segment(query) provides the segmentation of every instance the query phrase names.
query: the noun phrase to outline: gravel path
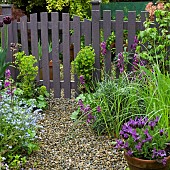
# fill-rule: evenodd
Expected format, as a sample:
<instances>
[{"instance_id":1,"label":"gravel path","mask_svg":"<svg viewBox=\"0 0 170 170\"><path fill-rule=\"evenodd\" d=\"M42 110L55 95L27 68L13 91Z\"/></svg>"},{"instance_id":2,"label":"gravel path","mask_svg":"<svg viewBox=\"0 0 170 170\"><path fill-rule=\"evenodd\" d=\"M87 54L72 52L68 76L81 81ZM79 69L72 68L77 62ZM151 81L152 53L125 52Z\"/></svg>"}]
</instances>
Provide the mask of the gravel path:
<instances>
[{"instance_id":1,"label":"gravel path","mask_svg":"<svg viewBox=\"0 0 170 170\"><path fill-rule=\"evenodd\" d=\"M105 136L101 136L99 137L92 132L88 126L84 125L80 125L74 126L72 121L70 119L70 114L74 111L77 106L76 102L72 99L55 99L51 108L45 112L45 119L39 123L44 126L43 131L39 133L40 143L40 150L31 155L27 167L35 170L125 170L127 165L123 158L122 153L115 151L111 143L113 140L109 139Z\"/></svg>"}]
</instances>

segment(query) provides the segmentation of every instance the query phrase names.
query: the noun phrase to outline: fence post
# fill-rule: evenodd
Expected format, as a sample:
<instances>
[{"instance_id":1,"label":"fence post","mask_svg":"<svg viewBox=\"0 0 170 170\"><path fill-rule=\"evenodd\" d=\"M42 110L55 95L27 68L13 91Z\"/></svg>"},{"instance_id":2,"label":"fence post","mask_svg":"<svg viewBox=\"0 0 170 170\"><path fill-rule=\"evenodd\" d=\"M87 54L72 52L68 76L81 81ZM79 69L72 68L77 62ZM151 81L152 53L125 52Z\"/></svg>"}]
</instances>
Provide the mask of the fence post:
<instances>
[{"instance_id":1,"label":"fence post","mask_svg":"<svg viewBox=\"0 0 170 170\"><path fill-rule=\"evenodd\" d=\"M9 62L13 62L13 56L12 52L9 47L10 47L10 44L13 43L13 25L11 22L10 26L9 24L7 28L8 34L8 45L7 54L6 61ZM12 9L13 5L11 4L2 4L0 5L2 9L2 16L0 19L0 20L4 19L2 17L8 16L10 16L12 19ZM4 30L5 32L4 28L2 28L1 37L2 46L4 49L5 45L5 34ZM16 70L12 67L10 67L11 73L12 76L15 81L16 78Z\"/></svg>"},{"instance_id":2,"label":"fence post","mask_svg":"<svg viewBox=\"0 0 170 170\"><path fill-rule=\"evenodd\" d=\"M100 12L100 6L101 0L91 0L92 8L92 10L99 10Z\"/></svg>"},{"instance_id":3,"label":"fence post","mask_svg":"<svg viewBox=\"0 0 170 170\"><path fill-rule=\"evenodd\" d=\"M10 4L2 4L0 5L2 8L2 15L7 16L12 16L12 6L14 5Z\"/></svg>"}]
</instances>

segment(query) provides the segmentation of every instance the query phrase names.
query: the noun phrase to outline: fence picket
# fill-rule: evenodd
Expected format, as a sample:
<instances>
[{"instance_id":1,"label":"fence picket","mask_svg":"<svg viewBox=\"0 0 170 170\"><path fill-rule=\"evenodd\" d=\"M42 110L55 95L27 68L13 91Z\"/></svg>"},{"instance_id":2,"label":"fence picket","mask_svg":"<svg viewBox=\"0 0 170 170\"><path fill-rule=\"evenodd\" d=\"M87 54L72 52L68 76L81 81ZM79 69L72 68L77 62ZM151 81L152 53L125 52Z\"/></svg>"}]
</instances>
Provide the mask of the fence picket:
<instances>
[{"instance_id":1,"label":"fence picket","mask_svg":"<svg viewBox=\"0 0 170 170\"><path fill-rule=\"evenodd\" d=\"M20 18L20 24L21 34L21 38L22 50L26 53L24 54L29 55L28 48L28 36L27 21L27 16L24 16Z\"/></svg>"},{"instance_id":2,"label":"fence picket","mask_svg":"<svg viewBox=\"0 0 170 170\"><path fill-rule=\"evenodd\" d=\"M37 61L38 61L36 65L39 67L40 67L39 64L39 57L40 57L38 53L38 35L37 20L37 14L35 13L36 14L31 14L30 17L30 22L31 38L31 49L32 55L36 57ZM40 73L40 68L38 71L38 75L37 75L36 79L39 83L40 77L39 78Z\"/></svg>"},{"instance_id":3,"label":"fence picket","mask_svg":"<svg viewBox=\"0 0 170 170\"><path fill-rule=\"evenodd\" d=\"M18 33L17 22L15 19L12 23L12 28L13 36L12 34L13 38L13 42L16 46L18 43ZM15 82L17 78L18 73L19 74L18 70L14 69L12 71L14 72L13 75ZM16 48L14 52L14 53L18 52L18 48ZM13 56L13 61L15 61L15 59Z\"/></svg>"},{"instance_id":4,"label":"fence picket","mask_svg":"<svg viewBox=\"0 0 170 170\"><path fill-rule=\"evenodd\" d=\"M43 12L40 14L41 18L41 37L42 53L42 67L43 79L43 83L46 87L48 91L50 90L50 86L49 71L49 61L48 54L49 56L48 45L48 21L47 12Z\"/></svg>"},{"instance_id":5,"label":"fence picket","mask_svg":"<svg viewBox=\"0 0 170 170\"><path fill-rule=\"evenodd\" d=\"M57 12L53 12L51 13L52 27L52 53L53 69L53 80L54 96L55 98L59 98L61 97L61 93L60 76L60 68L59 51L59 24L58 26L59 17Z\"/></svg>"},{"instance_id":6,"label":"fence picket","mask_svg":"<svg viewBox=\"0 0 170 170\"><path fill-rule=\"evenodd\" d=\"M92 10L92 45L94 49L96 55L95 56L95 63L94 65L96 69L95 68L94 75L94 79L96 80L100 80L101 76L100 67L100 29L99 25L100 15L100 11L98 10Z\"/></svg>"},{"instance_id":7,"label":"fence picket","mask_svg":"<svg viewBox=\"0 0 170 170\"><path fill-rule=\"evenodd\" d=\"M74 16L73 21L74 36L74 57L75 59L77 55L80 50L80 37L81 39L80 34L81 36L80 27L80 17ZM77 96L79 94L78 87L78 78L76 74L75 75L74 77L75 81L75 88L76 92L75 96Z\"/></svg>"},{"instance_id":8,"label":"fence picket","mask_svg":"<svg viewBox=\"0 0 170 170\"><path fill-rule=\"evenodd\" d=\"M82 35L86 36L85 37L85 46L93 45L92 44L92 25L90 20L85 19L83 23L82 22L82 26L81 30L83 30L82 33Z\"/></svg>"},{"instance_id":9,"label":"fence picket","mask_svg":"<svg viewBox=\"0 0 170 170\"><path fill-rule=\"evenodd\" d=\"M62 27L63 31L62 37L63 39L63 61L64 77L64 97L66 98L70 98L71 96L71 87L70 82L71 84L70 68L70 38L69 21L69 15L68 13L64 13L62 14L63 28Z\"/></svg>"},{"instance_id":10,"label":"fence picket","mask_svg":"<svg viewBox=\"0 0 170 170\"><path fill-rule=\"evenodd\" d=\"M132 48L133 43L134 45L134 40L136 33L136 13L135 11L132 11L128 12L128 52L131 52L133 50L134 53L134 50ZM131 59L129 60L128 67L129 72L131 69L133 57L134 54L130 53L129 56Z\"/></svg>"},{"instance_id":11,"label":"fence picket","mask_svg":"<svg viewBox=\"0 0 170 170\"><path fill-rule=\"evenodd\" d=\"M106 41L107 40L111 33L111 11L105 10L103 13L103 24L104 38L105 43ZM106 55L104 58L105 65L105 69L106 73L109 73L111 70L111 51L109 50L107 50Z\"/></svg>"},{"instance_id":12,"label":"fence picket","mask_svg":"<svg viewBox=\"0 0 170 170\"><path fill-rule=\"evenodd\" d=\"M128 30L128 51L131 51L131 46L133 43L135 34L137 30L143 30L144 28L143 23L148 16L148 12L141 12L141 21L136 21L136 12L132 11L128 13L128 21L124 21L123 18L124 16L123 11L116 11L116 21L111 20L111 11L103 11L103 20L100 19L100 13L99 9L93 8L92 13L92 21L86 19L81 22L79 17L75 16L71 22L69 14L65 13L62 14L62 21L59 21L59 15L56 11L51 13L51 21L48 21L48 15L46 12L40 14L40 22L37 21L37 14L30 14L30 22L27 21L27 16L21 17L20 22L14 21L8 26L9 46L11 42L20 43L20 38L21 36L22 51L23 49L28 56L30 50L33 55L39 60L38 45L38 31L41 31L42 59L38 62L39 70L42 69L43 77L43 83L47 88L48 92L52 88L54 88L54 97L59 98L61 97L61 93L62 87L64 90L64 98L71 98L71 89L75 88L77 96L78 92L78 77L75 75L73 83L71 80L70 67L70 45L73 44L74 46L74 59L81 48L81 36L85 36L85 45L92 45L95 51L95 65L94 65L96 69L93 76L95 79L100 80L101 76L100 55L100 29L103 29L104 33L104 40L105 42L113 30L115 33L116 38L115 40L116 56L119 52L123 52L124 42L124 30ZM111 69L111 52L107 51L105 58L105 69L108 74ZM60 64L59 55L61 52L63 55L63 65L64 81L60 81ZM52 36L52 51L49 55L48 40L48 31L51 30ZM49 62L52 58L53 64L53 80L50 81L49 68ZM5 45L5 39L4 28L0 28L1 36L1 42L3 48ZM29 50L28 41L28 28L31 32L31 47ZM12 53L8 55L7 61L12 61ZM73 29L73 33L72 38L70 35L70 29ZM1 21L4 15L0 15L0 19ZM36 80L39 82L39 73ZM117 74L116 75L118 78L118 69L116 69ZM16 77L15 71L14 73L14 77Z\"/></svg>"}]
</instances>

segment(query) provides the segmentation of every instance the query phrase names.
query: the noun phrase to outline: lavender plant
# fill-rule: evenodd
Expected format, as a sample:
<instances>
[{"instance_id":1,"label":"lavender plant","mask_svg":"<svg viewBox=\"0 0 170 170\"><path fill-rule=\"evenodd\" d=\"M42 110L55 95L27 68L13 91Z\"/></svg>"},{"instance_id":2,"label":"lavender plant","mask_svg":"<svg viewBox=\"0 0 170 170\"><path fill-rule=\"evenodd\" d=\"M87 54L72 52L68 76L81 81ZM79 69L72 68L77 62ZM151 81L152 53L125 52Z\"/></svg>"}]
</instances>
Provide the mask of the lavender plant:
<instances>
[{"instance_id":1,"label":"lavender plant","mask_svg":"<svg viewBox=\"0 0 170 170\"><path fill-rule=\"evenodd\" d=\"M136 117L135 119L131 119L127 122L123 124L119 134L120 134L121 139L117 139L115 147L117 149L122 149L130 156L136 157L142 159L155 160L162 163L166 166L166 157L170 154L168 149L167 142L167 134L166 129L163 128L159 123L159 117L154 118L151 119L147 117Z\"/></svg>"},{"instance_id":2,"label":"lavender plant","mask_svg":"<svg viewBox=\"0 0 170 170\"><path fill-rule=\"evenodd\" d=\"M35 110L36 104L36 100L32 99L33 100L30 99L29 101L19 97L15 94L16 89L12 87L12 82L13 82L10 76L10 71L6 69L5 78L5 82L4 89L0 89L0 99L1 97L0 104L0 161L2 169L8 169L8 168L17 170L22 168L26 162L26 156L30 154L39 148L37 141L37 130L41 127L36 123L44 117L39 113L39 110Z\"/></svg>"}]
</instances>

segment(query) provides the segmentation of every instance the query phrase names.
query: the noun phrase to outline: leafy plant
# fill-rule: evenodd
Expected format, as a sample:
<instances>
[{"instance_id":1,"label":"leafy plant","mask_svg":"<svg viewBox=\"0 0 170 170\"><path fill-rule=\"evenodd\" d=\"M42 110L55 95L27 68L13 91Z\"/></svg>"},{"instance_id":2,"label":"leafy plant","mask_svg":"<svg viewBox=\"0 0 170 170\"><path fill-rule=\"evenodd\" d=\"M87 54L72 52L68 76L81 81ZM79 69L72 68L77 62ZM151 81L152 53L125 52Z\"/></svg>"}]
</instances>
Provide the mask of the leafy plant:
<instances>
[{"instance_id":1,"label":"leafy plant","mask_svg":"<svg viewBox=\"0 0 170 170\"><path fill-rule=\"evenodd\" d=\"M146 117L136 117L135 119L131 119L127 122L122 125L122 129L120 131L120 135L122 139L118 140L117 140L115 148L120 149L124 149L126 153L130 156L136 157L142 159L155 160L162 163L164 165L166 165L166 157L170 154L168 150L166 149L169 149L166 144L168 143L167 138L166 129L163 127L159 125L159 117L157 117L153 119Z\"/></svg>"},{"instance_id":2,"label":"leafy plant","mask_svg":"<svg viewBox=\"0 0 170 170\"><path fill-rule=\"evenodd\" d=\"M136 51L141 59L144 59L148 61L148 66L152 66L154 64L152 63L157 63L159 65L162 72L165 72L169 70L169 64L170 66L169 59L169 55L170 37L169 32L170 14L169 9L170 3L167 3L165 6L165 10L157 10L155 11L156 21L157 23L155 24L150 21L148 21L144 23L145 29L144 31L140 31L138 38L140 39L139 44L136 48Z\"/></svg>"},{"instance_id":3,"label":"leafy plant","mask_svg":"<svg viewBox=\"0 0 170 170\"><path fill-rule=\"evenodd\" d=\"M17 78L19 80L20 80L19 86L23 91L23 96L27 98L32 98L30 97L34 96L35 80L36 77L38 72L38 67L33 65L37 62L37 61L34 56L30 55L31 56L26 56L24 52L19 52L15 54L15 59L16 57L15 63L17 66L18 71L19 69L19 74Z\"/></svg>"},{"instance_id":4,"label":"leafy plant","mask_svg":"<svg viewBox=\"0 0 170 170\"><path fill-rule=\"evenodd\" d=\"M89 11L91 8L91 0L82 0L84 1L76 0L46 0L47 4L47 9L50 13L53 10L59 10L59 11L63 10L64 7L69 7L69 12L71 16L75 15L80 16L81 19L85 18L89 18L90 17L89 12ZM104 0L101 2L105 3L103 2L108 2L108 0Z\"/></svg>"},{"instance_id":5,"label":"leafy plant","mask_svg":"<svg viewBox=\"0 0 170 170\"><path fill-rule=\"evenodd\" d=\"M4 23L5 25L5 30L4 28L5 32L5 46L6 47L2 48L2 44L1 43L0 52L0 80L3 79L4 79L4 75L5 71L7 68L7 67L11 65L11 62L6 62L6 58L8 46L8 27L7 25L11 23L11 18L8 16L7 16L2 19L4 20L0 22L0 27L3 27Z\"/></svg>"},{"instance_id":6,"label":"leafy plant","mask_svg":"<svg viewBox=\"0 0 170 170\"><path fill-rule=\"evenodd\" d=\"M0 113L0 153L1 165L2 169L6 167L12 168L15 169L21 169L21 167L23 167L26 162L26 157L24 156L31 154L31 153L39 148L36 139L37 139L36 132L39 127L37 124L37 121L42 119L42 117L39 112L33 111L35 107L34 103L32 102L29 106L27 100L20 98L14 94L9 93L8 88L8 87L3 90L1 90ZM13 99L12 102L13 103L11 106L11 94Z\"/></svg>"},{"instance_id":7,"label":"leafy plant","mask_svg":"<svg viewBox=\"0 0 170 170\"><path fill-rule=\"evenodd\" d=\"M77 55L75 60L74 61L74 65L76 74L77 74L79 78L81 75L84 76L86 82L90 82L92 79L92 74L94 70L95 55L94 50L91 46L85 46L85 47L81 49Z\"/></svg>"}]
</instances>

